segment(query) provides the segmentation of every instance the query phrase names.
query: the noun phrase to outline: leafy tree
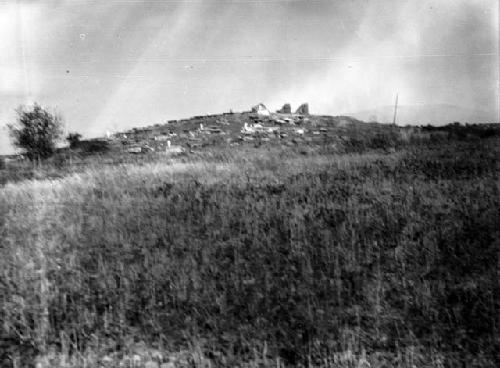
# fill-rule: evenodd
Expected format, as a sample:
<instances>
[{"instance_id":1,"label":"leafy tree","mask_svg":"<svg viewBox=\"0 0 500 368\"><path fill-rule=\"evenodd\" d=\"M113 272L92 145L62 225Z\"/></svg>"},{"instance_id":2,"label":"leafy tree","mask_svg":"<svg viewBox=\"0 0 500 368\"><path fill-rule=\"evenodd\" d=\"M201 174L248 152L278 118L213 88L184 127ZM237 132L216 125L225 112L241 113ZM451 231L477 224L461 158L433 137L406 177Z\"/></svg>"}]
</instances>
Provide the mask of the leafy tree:
<instances>
[{"instance_id":1,"label":"leafy tree","mask_svg":"<svg viewBox=\"0 0 500 368\"><path fill-rule=\"evenodd\" d=\"M56 143L59 139L62 133L62 120L59 115L50 113L35 102L34 107L20 106L16 111L18 116L16 125L9 125L9 129L14 145L25 150L26 156L31 160L43 159L51 156L56 151Z\"/></svg>"},{"instance_id":2,"label":"leafy tree","mask_svg":"<svg viewBox=\"0 0 500 368\"><path fill-rule=\"evenodd\" d=\"M70 133L66 138L70 145L70 148L75 148L78 144L79 143L81 138L82 138L82 135L78 133Z\"/></svg>"}]
</instances>

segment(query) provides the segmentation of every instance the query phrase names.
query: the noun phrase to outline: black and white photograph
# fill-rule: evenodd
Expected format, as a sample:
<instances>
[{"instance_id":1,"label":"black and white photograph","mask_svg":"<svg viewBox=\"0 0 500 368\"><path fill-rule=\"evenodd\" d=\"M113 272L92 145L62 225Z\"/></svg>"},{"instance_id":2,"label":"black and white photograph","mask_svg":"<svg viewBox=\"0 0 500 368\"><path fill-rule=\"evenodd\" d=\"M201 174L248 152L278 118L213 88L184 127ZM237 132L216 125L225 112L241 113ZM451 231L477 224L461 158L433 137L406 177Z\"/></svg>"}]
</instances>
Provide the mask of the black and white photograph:
<instances>
[{"instance_id":1,"label":"black and white photograph","mask_svg":"<svg viewBox=\"0 0 500 368\"><path fill-rule=\"evenodd\" d=\"M0 368L500 368L500 2L496 0L0 0Z\"/></svg>"}]
</instances>

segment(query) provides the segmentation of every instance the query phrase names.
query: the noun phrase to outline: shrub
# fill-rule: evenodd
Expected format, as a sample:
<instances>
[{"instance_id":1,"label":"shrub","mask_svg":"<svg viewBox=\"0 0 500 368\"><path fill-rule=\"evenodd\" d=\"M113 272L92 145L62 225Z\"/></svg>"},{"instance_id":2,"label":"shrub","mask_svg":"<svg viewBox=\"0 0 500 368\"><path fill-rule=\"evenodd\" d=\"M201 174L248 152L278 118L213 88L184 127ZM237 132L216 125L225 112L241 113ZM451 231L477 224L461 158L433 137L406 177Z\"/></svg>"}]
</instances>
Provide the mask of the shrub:
<instances>
[{"instance_id":1,"label":"shrub","mask_svg":"<svg viewBox=\"0 0 500 368\"><path fill-rule=\"evenodd\" d=\"M20 106L17 110L18 118L17 125L9 125L10 132L13 139L14 145L25 150L27 157L31 160L37 160L49 157L55 152L56 144L62 133L62 126L61 117L55 114L51 114L39 105L35 103L33 107L29 108L25 106Z\"/></svg>"},{"instance_id":2,"label":"shrub","mask_svg":"<svg viewBox=\"0 0 500 368\"><path fill-rule=\"evenodd\" d=\"M79 148L85 153L91 154L98 153L104 153L110 150L110 145L108 141L100 140L83 140L85 141L80 141L77 146Z\"/></svg>"},{"instance_id":3,"label":"shrub","mask_svg":"<svg viewBox=\"0 0 500 368\"><path fill-rule=\"evenodd\" d=\"M81 139L82 135L78 133L70 133L66 138L70 145L70 148L76 148Z\"/></svg>"}]
</instances>

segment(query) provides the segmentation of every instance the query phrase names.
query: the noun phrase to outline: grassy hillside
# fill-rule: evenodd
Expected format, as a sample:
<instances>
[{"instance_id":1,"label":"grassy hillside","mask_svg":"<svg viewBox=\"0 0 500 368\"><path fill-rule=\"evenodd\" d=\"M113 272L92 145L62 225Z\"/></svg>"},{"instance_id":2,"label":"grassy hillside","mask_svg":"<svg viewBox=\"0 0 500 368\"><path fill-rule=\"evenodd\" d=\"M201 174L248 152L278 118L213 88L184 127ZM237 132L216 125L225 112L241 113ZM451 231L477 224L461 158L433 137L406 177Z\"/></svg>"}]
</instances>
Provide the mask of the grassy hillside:
<instances>
[{"instance_id":1,"label":"grassy hillside","mask_svg":"<svg viewBox=\"0 0 500 368\"><path fill-rule=\"evenodd\" d=\"M481 142L450 140L402 146L393 152L375 151L362 137L352 143L352 151L336 152L329 146L311 147L305 156L300 148L282 146L221 148L175 160L157 160L106 166L89 166L60 178L8 183L0 189L0 314L4 365L37 361L44 367L156 366L226 366L393 367L496 366L500 363L499 311L500 189L500 147L498 138L484 138Z\"/></svg>"}]
</instances>

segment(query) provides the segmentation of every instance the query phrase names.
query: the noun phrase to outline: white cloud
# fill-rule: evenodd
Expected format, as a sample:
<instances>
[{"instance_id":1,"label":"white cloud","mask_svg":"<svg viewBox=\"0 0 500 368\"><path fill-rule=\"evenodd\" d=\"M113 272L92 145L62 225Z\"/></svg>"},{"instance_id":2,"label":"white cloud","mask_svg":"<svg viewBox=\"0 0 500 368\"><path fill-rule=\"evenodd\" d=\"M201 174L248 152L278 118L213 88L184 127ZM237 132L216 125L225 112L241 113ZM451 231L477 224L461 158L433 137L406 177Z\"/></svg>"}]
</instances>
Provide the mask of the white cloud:
<instances>
[{"instance_id":1,"label":"white cloud","mask_svg":"<svg viewBox=\"0 0 500 368\"><path fill-rule=\"evenodd\" d=\"M413 1L389 2L369 2L364 11L359 12L361 19L348 45L332 52L328 68L321 68L302 83L285 88L273 98L274 102L289 101L295 104L306 101L310 101L312 111L336 114L393 104L395 94L399 93L401 102L409 104L426 103L453 103L474 106L476 95L486 93L480 90L472 90L468 80L472 78L479 78L486 82L484 88L491 79L474 69L467 70L471 74L462 75L464 66L474 62L478 66L479 60L463 59L475 54L479 43L487 45L479 31L492 29L490 18L477 23L483 13L487 11L498 12L492 1L476 1L472 3L463 1L428 1L418 2ZM459 91L453 93L445 87L450 85L450 79ZM487 53L495 50L484 49ZM471 37L466 42L464 36Z\"/></svg>"}]
</instances>

